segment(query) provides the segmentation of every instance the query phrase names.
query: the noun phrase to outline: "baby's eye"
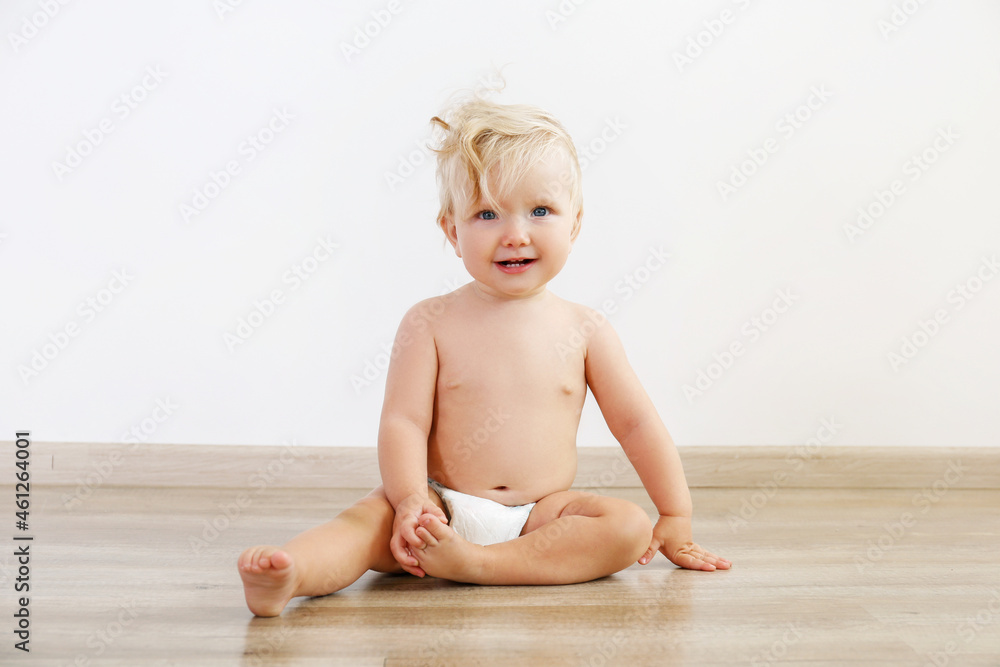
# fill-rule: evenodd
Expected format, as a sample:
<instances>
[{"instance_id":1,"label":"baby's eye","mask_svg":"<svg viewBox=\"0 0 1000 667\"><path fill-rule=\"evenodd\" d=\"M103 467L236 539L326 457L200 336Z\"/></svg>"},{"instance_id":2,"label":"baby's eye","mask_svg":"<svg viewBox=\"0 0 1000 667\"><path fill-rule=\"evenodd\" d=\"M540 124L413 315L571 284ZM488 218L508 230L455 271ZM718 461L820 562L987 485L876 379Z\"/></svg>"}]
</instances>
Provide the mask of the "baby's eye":
<instances>
[{"instance_id":1,"label":"baby's eye","mask_svg":"<svg viewBox=\"0 0 1000 667\"><path fill-rule=\"evenodd\" d=\"M496 219L496 213L489 210L485 210L480 212L477 216L478 217L485 220L492 220Z\"/></svg>"},{"instance_id":2,"label":"baby's eye","mask_svg":"<svg viewBox=\"0 0 1000 667\"><path fill-rule=\"evenodd\" d=\"M533 209L533 215L544 216L548 214L548 210L547 207L540 206Z\"/></svg>"}]
</instances>

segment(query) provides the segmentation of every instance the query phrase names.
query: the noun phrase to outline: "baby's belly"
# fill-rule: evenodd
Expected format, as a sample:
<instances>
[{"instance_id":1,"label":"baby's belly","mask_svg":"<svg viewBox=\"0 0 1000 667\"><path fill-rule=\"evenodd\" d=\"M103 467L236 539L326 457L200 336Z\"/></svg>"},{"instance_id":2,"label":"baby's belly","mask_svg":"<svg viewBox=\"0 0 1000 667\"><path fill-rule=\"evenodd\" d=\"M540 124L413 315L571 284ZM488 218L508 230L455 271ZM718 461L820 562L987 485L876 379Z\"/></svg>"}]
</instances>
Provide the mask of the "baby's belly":
<instances>
[{"instance_id":1,"label":"baby's belly","mask_svg":"<svg viewBox=\"0 0 1000 667\"><path fill-rule=\"evenodd\" d=\"M576 437L579 417L534 409L529 411L537 417L516 419L512 413L495 408L486 408L462 413L475 414L475 418L450 419L446 406L439 406L438 419L428 441L428 475L447 487L508 505L518 505L536 501L552 493L568 489L573 483L576 472ZM537 415L551 415L548 419L538 419Z\"/></svg>"}]
</instances>

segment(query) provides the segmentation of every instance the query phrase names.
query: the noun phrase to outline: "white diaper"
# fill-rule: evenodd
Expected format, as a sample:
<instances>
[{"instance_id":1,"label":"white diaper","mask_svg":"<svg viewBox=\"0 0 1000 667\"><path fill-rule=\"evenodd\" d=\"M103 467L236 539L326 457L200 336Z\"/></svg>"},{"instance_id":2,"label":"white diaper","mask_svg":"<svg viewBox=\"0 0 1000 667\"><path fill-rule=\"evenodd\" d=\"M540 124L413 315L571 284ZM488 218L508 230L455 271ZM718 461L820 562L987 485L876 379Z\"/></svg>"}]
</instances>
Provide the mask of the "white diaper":
<instances>
[{"instance_id":1,"label":"white diaper","mask_svg":"<svg viewBox=\"0 0 1000 667\"><path fill-rule=\"evenodd\" d=\"M519 536L535 503L531 503L517 506L509 506L487 499L452 490L429 478L428 484L440 495L449 518L449 524L459 536L473 543L485 546L515 539Z\"/></svg>"}]
</instances>

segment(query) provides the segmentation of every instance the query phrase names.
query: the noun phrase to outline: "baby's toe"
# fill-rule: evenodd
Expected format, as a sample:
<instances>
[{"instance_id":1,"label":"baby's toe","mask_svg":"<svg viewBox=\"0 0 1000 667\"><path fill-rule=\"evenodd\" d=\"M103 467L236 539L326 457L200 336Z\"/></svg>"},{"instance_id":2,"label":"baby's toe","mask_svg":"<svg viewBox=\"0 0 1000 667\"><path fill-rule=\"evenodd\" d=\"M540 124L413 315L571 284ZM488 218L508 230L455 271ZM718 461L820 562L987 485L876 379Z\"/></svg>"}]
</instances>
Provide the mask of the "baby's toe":
<instances>
[{"instance_id":1,"label":"baby's toe","mask_svg":"<svg viewBox=\"0 0 1000 667\"><path fill-rule=\"evenodd\" d=\"M427 546L436 547L439 543L436 537L427 529L423 527L418 527L415 531L417 535Z\"/></svg>"},{"instance_id":2,"label":"baby's toe","mask_svg":"<svg viewBox=\"0 0 1000 667\"><path fill-rule=\"evenodd\" d=\"M453 532L451 528L439 520L436 516L429 514L425 514L420 519L419 524L424 529L438 541L449 537Z\"/></svg>"},{"instance_id":3,"label":"baby's toe","mask_svg":"<svg viewBox=\"0 0 1000 667\"><path fill-rule=\"evenodd\" d=\"M282 570L292 565L292 560L289 554L282 550L278 550L271 553L268 557L269 563L271 568L279 570Z\"/></svg>"},{"instance_id":4,"label":"baby's toe","mask_svg":"<svg viewBox=\"0 0 1000 667\"><path fill-rule=\"evenodd\" d=\"M261 555L262 549L261 547L253 547L245 550L241 555L238 564L240 570L246 571L250 571L257 567Z\"/></svg>"}]
</instances>

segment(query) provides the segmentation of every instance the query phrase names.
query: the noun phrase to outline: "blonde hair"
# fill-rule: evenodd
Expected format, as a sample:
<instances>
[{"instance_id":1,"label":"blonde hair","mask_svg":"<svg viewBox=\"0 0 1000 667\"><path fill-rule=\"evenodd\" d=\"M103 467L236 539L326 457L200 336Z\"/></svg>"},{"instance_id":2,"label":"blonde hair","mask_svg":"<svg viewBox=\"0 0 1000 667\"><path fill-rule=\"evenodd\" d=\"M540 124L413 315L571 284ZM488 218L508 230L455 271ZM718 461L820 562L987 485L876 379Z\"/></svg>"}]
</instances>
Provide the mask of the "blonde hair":
<instances>
[{"instance_id":1,"label":"blonde hair","mask_svg":"<svg viewBox=\"0 0 1000 667\"><path fill-rule=\"evenodd\" d=\"M532 166L555 148L563 148L568 156L570 169L560 174L559 182L546 186L554 196L564 188L569 187L574 210L582 208L581 171L575 147L566 129L554 116L535 106L515 104L505 105L473 97L453 105L442 117L434 116L430 120L442 133L439 146L430 148L437 154L437 179L439 190L440 208L437 220L455 213L458 193L466 202L475 202L482 198L493 208L499 208L497 198L509 192ZM489 177L495 177L497 193L490 190Z\"/></svg>"}]
</instances>

